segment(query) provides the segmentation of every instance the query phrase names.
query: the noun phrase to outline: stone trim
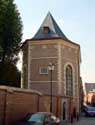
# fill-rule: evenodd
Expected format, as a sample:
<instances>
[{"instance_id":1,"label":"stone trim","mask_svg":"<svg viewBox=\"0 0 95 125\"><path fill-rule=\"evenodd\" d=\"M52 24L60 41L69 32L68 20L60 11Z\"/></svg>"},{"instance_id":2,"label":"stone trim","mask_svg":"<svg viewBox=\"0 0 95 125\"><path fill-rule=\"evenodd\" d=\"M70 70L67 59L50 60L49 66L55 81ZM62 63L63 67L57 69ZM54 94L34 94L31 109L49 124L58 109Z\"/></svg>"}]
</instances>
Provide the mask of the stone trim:
<instances>
[{"instance_id":1,"label":"stone trim","mask_svg":"<svg viewBox=\"0 0 95 125\"><path fill-rule=\"evenodd\" d=\"M51 81L32 81L30 79L29 83L50 83ZM58 83L58 81L52 81L54 83L56 83L54 82Z\"/></svg>"},{"instance_id":2,"label":"stone trim","mask_svg":"<svg viewBox=\"0 0 95 125\"><path fill-rule=\"evenodd\" d=\"M24 84L23 86L24 82L23 84L23 51L21 51L22 55L22 63L21 76L21 83L20 87L23 88Z\"/></svg>"},{"instance_id":3,"label":"stone trim","mask_svg":"<svg viewBox=\"0 0 95 125\"><path fill-rule=\"evenodd\" d=\"M35 59L33 60L40 59L45 59L56 58L54 59L59 58L57 56L55 57L31 57L31 60ZM29 58L30 58L30 57L29 56Z\"/></svg>"},{"instance_id":4,"label":"stone trim","mask_svg":"<svg viewBox=\"0 0 95 125\"><path fill-rule=\"evenodd\" d=\"M57 41L55 40L60 41L65 41L66 43L73 44L75 46L79 46L80 48L80 45L74 42L69 40L65 40L62 38L50 38L52 39L48 38L50 39L26 39L22 46L21 45L21 49L27 42L31 41L35 43L37 43L38 41L42 42L40 41L44 42L42 41L48 42L50 40ZM37 42L35 42L35 41L36 41Z\"/></svg>"},{"instance_id":5,"label":"stone trim","mask_svg":"<svg viewBox=\"0 0 95 125\"><path fill-rule=\"evenodd\" d=\"M78 50L80 47L80 45L78 44L68 42L62 39L57 40L59 39L53 39L52 42L50 38L50 40L40 40L36 41L36 42L32 40L30 41L31 43L31 45L35 45L48 44L52 44L57 43L58 44L59 43L67 46L71 48L76 48L76 46ZM43 41L44 41L44 42L43 43Z\"/></svg>"},{"instance_id":6,"label":"stone trim","mask_svg":"<svg viewBox=\"0 0 95 125\"><path fill-rule=\"evenodd\" d=\"M77 64L76 61L75 59L75 61L71 59L67 58L63 58L65 57L61 58L64 60L68 60L69 61Z\"/></svg>"},{"instance_id":7,"label":"stone trim","mask_svg":"<svg viewBox=\"0 0 95 125\"><path fill-rule=\"evenodd\" d=\"M31 56L30 45L30 41L28 44L28 80L27 85L28 83L28 88L30 88L29 82L30 78L30 68L31 60Z\"/></svg>"},{"instance_id":8,"label":"stone trim","mask_svg":"<svg viewBox=\"0 0 95 125\"><path fill-rule=\"evenodd\" d=\"M62 81L62 74L61 70L62 66L62 61L61 60L62 56L61 52L62 54L61 49L61 44L59 44L58 49L58 94L61 94L62 88L61 79Z\"/></svg>"}]
</instances>

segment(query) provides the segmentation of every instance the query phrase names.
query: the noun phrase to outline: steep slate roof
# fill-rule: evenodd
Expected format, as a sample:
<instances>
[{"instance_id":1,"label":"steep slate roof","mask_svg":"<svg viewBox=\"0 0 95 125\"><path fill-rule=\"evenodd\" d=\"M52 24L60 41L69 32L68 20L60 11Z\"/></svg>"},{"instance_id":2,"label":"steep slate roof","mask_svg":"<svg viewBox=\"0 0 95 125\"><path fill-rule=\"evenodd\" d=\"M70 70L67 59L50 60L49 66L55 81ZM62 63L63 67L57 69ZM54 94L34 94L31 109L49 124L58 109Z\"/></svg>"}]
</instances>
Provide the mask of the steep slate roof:
<instances>
[{"instance_id":1,"label":"steep slate roof","mask_svg":"<svg viewBox=\"0 0 95 125\"><path fill-rule=\"evenodd\" d=\"M68 40L68 39L61 30L52 16L50 12L49 12L43 22L39 29L33 38L34 39L38 39L51 38L62 38L66 40ZM50 28L49 29L49 32L47 33L43 32L43 28L46 27Z\"/></svg>"}]
</instances>

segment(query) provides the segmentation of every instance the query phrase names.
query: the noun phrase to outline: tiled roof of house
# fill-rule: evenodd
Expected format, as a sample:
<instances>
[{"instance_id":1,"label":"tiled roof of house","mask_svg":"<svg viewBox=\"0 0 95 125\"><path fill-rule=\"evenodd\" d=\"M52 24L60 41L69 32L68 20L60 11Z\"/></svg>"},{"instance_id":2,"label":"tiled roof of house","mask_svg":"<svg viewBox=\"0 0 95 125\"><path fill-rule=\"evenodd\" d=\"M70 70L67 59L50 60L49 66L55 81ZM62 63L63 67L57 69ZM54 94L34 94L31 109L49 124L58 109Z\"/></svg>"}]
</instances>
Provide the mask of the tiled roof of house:
<instances>
[{"instance_id":1,"label":"tiled roof of house","mask_svg":"<svg viewBox=\"0 0 95 125\"><path fill-rule=\"evenodd\" d=\"M68 40L68 39L61 30L52 16L50 12L49 12L43 22L39 29L33 38L34 39L42 39L46 38L44 39L49 38L62 38L66 40Z\"/></svg>"}]
</instances>

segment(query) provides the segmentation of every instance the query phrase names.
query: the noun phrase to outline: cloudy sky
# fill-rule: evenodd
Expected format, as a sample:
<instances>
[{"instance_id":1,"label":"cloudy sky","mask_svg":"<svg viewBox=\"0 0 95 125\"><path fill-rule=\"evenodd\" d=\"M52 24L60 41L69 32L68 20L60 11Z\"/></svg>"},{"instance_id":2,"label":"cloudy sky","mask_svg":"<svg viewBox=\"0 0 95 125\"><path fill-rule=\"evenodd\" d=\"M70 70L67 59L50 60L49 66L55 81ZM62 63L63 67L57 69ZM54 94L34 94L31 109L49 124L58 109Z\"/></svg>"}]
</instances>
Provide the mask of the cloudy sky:
<instances>
[{"instance_id":1,"label":"cloudy sky","mask_svg":"<svg viewBox=\"0 0 95 125\"><path fill-rule=\"evenodd\" d=\"M81 48L81 55L82 59L81 68L81 74L83 82L94 82L95 84L95 53L94 55L95 51L95 0L15 0L15 4L16 3L22 18L23 24L24 25L23 32L23 41L28 38L32 38L41 24L43 20L49 11L50 11L52 15L64 33L70 40L79 44L80 44Z\"/></svg>"}]
</instances>

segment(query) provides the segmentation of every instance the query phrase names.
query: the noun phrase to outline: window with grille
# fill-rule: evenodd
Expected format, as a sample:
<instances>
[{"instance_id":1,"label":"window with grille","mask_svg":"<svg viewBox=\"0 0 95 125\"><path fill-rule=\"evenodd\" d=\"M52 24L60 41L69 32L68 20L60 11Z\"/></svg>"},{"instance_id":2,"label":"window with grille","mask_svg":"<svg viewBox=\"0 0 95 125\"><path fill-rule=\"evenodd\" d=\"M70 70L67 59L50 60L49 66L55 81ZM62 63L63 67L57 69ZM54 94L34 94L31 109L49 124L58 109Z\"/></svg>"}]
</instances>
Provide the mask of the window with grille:
<instances>
[{"instance_id":1,"label":"window with grille","mask_svg":"<svg viewBox=\"0 0 95 125\"><path fill-rule=\"evenodd\" d=\"M40 67L40 74L48 74L48 68L46 67Z\"/></svg>"}]
</instances>

